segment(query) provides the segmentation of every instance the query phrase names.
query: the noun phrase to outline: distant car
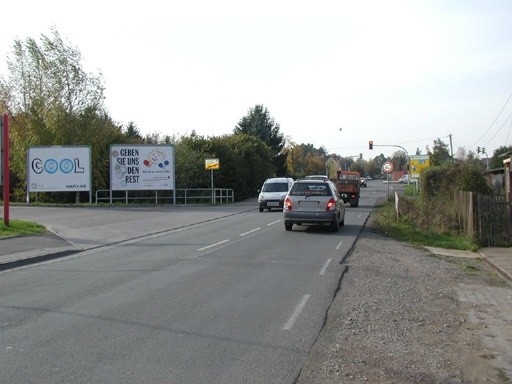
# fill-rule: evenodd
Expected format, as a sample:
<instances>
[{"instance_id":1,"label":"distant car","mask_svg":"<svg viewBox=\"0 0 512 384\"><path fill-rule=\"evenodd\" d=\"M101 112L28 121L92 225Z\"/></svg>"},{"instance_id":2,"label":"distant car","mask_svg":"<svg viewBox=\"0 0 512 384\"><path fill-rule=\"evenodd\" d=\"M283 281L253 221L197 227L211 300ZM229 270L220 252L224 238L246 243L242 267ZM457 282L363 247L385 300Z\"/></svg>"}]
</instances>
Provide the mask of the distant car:
<instances>
[{"instance_id":1,"label":"distant car","mask_svg":"<svg viewBox=\"0 0 512 384\"><path fill-rule=\"evenodd\" d=\"M362 177L361 179L360 177L360 186L363 187L367 187L367 183L366 178Z\"/></svg>"},{"instance_id":2,"label":"distant car","mask_svg":"<svg viewBox=\"0 0 512 384\"><path fill-rule=\"evenodd\" d=\"M260 191L259 190L258 202L259 212L263 212L265 208L269 211L273 209L283 209L284 198L290 189L292 185L294 180L291 178L270 178L265 181Z\"/></svg>"},{"instance_id":3,"label":"distant car","mask_svg":"<svg viewBox=\"0 0 512 384\"><path fill-rule=\"evenodd\" d=\"M325 175L309 175L305 177L305 179L312 180L328 180L328 177Z\"/></svg>"},{"instance_id":4,"label":"distant car","mask_svg":"<svg viewBox=\"0 0 512 384\"><path fill-rule=\"evenodd\" d=\"M283 212L285 229L291 232L293 224L300 225L329 225L334 232L338 231L340 226L343 226L345 222L345 209L343 201L334 183L328 180L302 179L294 182L290 190L285 198Z\"/></svg>"},{"instance_id":5,"label":"distant car","mask_svg":"<svg viewBox=\"0 0 512 384\"><path fill-rule=\"evenodd\" d=\"M399 180L398 179L398 183L402 183L409 184L410 180L409 177L410 176L406 174L406 175L401 176Z\"/></svg>"}]
</instances>

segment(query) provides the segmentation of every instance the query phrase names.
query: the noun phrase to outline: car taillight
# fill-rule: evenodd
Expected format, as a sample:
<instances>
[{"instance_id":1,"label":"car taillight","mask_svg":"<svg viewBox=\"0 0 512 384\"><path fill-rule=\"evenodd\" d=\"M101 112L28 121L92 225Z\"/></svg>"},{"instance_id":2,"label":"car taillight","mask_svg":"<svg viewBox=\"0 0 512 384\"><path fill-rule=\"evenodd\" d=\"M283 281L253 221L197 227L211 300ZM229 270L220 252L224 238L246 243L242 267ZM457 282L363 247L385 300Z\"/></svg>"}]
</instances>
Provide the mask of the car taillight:
<instances>
[{"instance_id":1,"label":"car taillight","mask_svg":"<svg viewBox=\"0 0 512 384\"><path fill-rule=\"evenodd\" d=\"M291 210L292 210L292 204L290 199L288 198L286 198L284 202L284 209Z\"/></svg>"},{"instance_id":2,"label":"car taillight","mask_svg":"<svg viewBox=\"0 0 512 384\"><path fill-rule=\"evenodd\" d=\"M331 198L328 202L326 207L326 211L334 210L336 205L336 202L334 198Z\"/></svg>"}]
</instances>

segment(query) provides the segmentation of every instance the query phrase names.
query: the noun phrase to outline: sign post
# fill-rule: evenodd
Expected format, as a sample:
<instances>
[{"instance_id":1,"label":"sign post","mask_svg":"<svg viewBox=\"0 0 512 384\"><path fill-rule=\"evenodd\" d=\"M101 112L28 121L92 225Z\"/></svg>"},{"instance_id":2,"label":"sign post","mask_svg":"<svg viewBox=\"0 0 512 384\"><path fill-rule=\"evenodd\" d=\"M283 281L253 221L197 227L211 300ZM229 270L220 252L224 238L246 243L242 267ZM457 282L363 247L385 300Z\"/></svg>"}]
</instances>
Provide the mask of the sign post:
<instances>
[{"instance_id":1,"label":"sign post","mask_svg":"<svg viewBox=\"0 0 512 384\"><path fill-rule=\"evenodd\" d=\"M387 195L387 199L389 200L390 189L389 184L389 175L393 170L393 165L392 163L388 161L389 162L385 162L382 167L383 171L386 173L388 190Z\"/></svg>"},{"instance_id":2,"label":"sign post","mask_svg":"<svg viewBox=\"0 0 512 384\"><path fill-rule=\"evenodd\" d=\"M211 192L212 204L216 205L215 204L214 186L213 175L213 170L215 169L219 169L220 167L219 158L214 158L216 159L205 159L205 169L207 170L211 170Z\"/></svg>"}]
</instances>

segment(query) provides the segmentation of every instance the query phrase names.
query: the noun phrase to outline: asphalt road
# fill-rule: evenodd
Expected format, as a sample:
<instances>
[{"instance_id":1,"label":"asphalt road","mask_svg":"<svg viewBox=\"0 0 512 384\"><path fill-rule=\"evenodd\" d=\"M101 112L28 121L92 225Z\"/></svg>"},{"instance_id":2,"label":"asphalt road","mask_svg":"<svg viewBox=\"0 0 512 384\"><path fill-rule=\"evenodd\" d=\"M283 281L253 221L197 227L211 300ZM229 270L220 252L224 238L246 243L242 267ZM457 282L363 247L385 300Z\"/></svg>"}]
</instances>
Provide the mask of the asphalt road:
<instances>
[{"instance_id":1,"label":"asphalt road","mask_svg":"<svg viewBox=\"0 0 512 384\"><path fill-rule=\"evenodd\" d=\"M173 209L107 209L41 208L39 221L51 228L83 251L67 257L0 273L0 373L3 382L74 383L89 382L157 383L294 383L311 348L319 334L343 273L341 262L353 246L376 200L387 191L377 182L364 191L359 208L347 208L346 225L337 234L323 228L294 227L292 232L285 231L280 211L258 213L257 206L233 206Z\"/></svg>"}]
</instances>

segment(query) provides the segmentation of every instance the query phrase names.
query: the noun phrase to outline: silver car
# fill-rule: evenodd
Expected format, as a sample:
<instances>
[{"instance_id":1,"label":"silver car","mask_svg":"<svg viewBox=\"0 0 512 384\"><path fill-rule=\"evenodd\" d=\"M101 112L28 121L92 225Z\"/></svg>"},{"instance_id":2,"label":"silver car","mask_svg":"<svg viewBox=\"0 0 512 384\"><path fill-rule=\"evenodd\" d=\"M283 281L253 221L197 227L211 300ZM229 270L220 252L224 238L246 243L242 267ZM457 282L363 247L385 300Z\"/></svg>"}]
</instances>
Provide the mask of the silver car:
<instances>
[{"instance_id":1,"label":"silver car","mask_svg":"<svg viewBox=\"0 0 512 384\"><path fill-rule=\"evenodd\" d=\"M340 226L344 226L345 214L345 209L343 201L334 183L328 180L301 179L294 182L284 201L284 224L287 231L292 230L293 224L300 225L329 225L333 231L338 231Z\"/></svg>"}]
</instances>

